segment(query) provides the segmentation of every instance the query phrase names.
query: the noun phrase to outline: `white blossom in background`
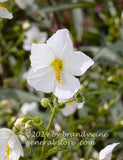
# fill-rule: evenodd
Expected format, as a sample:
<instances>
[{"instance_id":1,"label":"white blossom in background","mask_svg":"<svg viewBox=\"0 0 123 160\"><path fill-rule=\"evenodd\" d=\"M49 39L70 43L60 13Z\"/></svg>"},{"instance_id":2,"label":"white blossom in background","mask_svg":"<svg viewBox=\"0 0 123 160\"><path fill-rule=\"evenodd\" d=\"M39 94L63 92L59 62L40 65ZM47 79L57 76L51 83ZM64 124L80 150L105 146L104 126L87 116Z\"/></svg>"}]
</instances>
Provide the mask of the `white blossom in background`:
<instances>
[{"instance_id":1,"label":"white blossom in background","mask_svg":"<svg viewBox=\"0 0 123 160\"><path fill-rule=\"evenodd\" d=\"M112 144L107 146L103 149L100 151L99 156L99 160L111 160L112 154L113 149L120 143L114 143Z\"/></svg>"},{"instance_id":2,"label":"white blossom in background","mask_svg":"<svg viewBox=\"0 0 123 160\"><path fill-rule=\"evenodd\" d=\"M32 112L38 113L37 112L39 111L38 106L36 102L31 102L33 103L24 103L21 108L20 110L22 114L26 114Z\"/></svg>"},{"instance_id":3,"label":"white blossom in background","mask_svg":"<svg viewBox=\"0 0 123 160\"><path fill-rule=\"evenodd\" d=\"M58 160L58 158L54 156L53 158L52 156L52 160Z\"/></svg>"},{"instance_id":4,"label":"white blossom in background","mask_svg":"<svg viewBox=\"0 0 123 160\"><path fill-rule=\"evenodd\" d=\"M11 13L7 10L8 9L4 7L3 2L8 1L6 0L0 0L0 17L3 18L12 19L13 17L12 13Z\"/></svg>"},{"instance_id":5,"label":"white blossom in background","mask_svg":"<svg viewBox=\"0 0 123 160\"><path fill-rule=\"evenodd\" d=\"M79 76L85 73L90 66L92 66L94 63L92 59L83 53L79 51L75 52L73 50L73 46L71 40L69 36L69 33L67 29L61 29L56 32L52 37L48 39L46 43L38 44L34 44L33 42L31 49L31 58L30 56L31 62L31 70L29 73L27 80L30 86L34 87L36 90L41 91L48 93L53 92L55 96L61 99L68 99L72 97L78 90L80 87L80 83L78 79L74 76Z\"/></svg>"},{"instance_id":6,"label":"white blossom in background","mask_svg":"<svg viewBox=\"0 0 123 160\"><path fill-rule=\"evenodd\" d=\"M0 160L18 160L20 156L24 156L23 148L22 147L17 135L11 130L6 128L1 128L0 131Z\"/></svg>"},{"instance_id":7,"label":"white blossom in background","mask_svg":"<svg viewBox=\"0 0 123 160\"><path fill-rule=\"evenodd\" d=\"M15 0L15 1L19 8L24 10L24 8L25 10L27 6L29 6L33 5L34 1L35 0Z\"/></svg>"},{"instance_id":8,"label":"white blossom in background","mask_svg":"<svg viewBox=\"0 0 123 160\"><path fill-rule=\"evenodd\" d=\"M64 108L62 110L63 117L64 115L66 117L71 115L75 113L77 109L83 108L85 102L83 101L82 103L78 103L74 101L72 102L66 103ZM60 102L65 102L70 101L70 99L66 100L64 100L60 99L59 102L62 103Z\"/></svg>"},{"instance_id":9,"label":"white blossom in background","mask_svg":"<svg viewBox=\"0 0 123 160\"><path fill-rule=\"evenodd\" d=\"M25 32L26 39L24 39L23 44L24 42L23 47L23 49L27 51L30 51L31 49L32 42L33 43L42 43L46 41L47 37L48 36L46 32L41 32L36 26L32 26L27 32Z\"/></svg>"}]
</instances>

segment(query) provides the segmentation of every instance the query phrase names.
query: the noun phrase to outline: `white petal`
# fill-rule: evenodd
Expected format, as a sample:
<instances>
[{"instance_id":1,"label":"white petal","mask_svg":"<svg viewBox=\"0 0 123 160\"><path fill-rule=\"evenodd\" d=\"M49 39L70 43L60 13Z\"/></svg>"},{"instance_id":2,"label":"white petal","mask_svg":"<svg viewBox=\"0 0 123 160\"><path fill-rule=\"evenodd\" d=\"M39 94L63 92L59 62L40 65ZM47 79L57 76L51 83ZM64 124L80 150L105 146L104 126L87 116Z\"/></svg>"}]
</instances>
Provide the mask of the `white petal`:
<instances>
[{"instance_id":1,"label":"white petal","mask_svg":"<svg viewBox=\"0 0 123 160\"><path fill-rule=\"evenodd\" d=\"M84 103L86 102L81 102L83 103L78 103L78 105L77 109L80 109L84 107Z\"/></svg>"},{"instance_id":2,"label":"white petal","mask_svg":"<svg viewBox=\"0 0 123 160\"><path fill-rule=\"evenodd\" d=\"M10 156L11 158L9 159L13 158L13 160L14 160L14 155L16 158L15 160L18 159L19 159L20 156L24 156L24 152L21 144L17 135L12 131L14 133L12 133L8 142L9 147L11 148L12 152Z\"/></svg>"},{"instance_id":3,"label":"white petal","mask_svg":"<svg viewBox=\"0 0 123 160\"><path fill-rule=\"evenodd\" d=\"M32 69L29 73L27 80L29 85L35 88L36 90L41 91L48 93L52 92L54 88L55 74L53 72L52 68L48 68L50 67L42 69L41 70L35 71Z\"/></svg>"},{"instance_id":4,"label":"white petal","mask_svg":"<svg viewBox=\"0 0 123 160\"><path fill-rule=\"evenodd\" d=\"M30 38L32 39L35 35L36 33L36 35L40 33L40 31L36 26L32 26L26 33L25 31L25 35Z\"/></svg>"},{"instance_id":5,"label":"white petal","mask_svg":"<svg viewBox=\"0 0 123 160\"><path fill-rule=\"evenodd\" d=\"M74 114L75 110L76 112L77 106L78 106L76 102L73 102L69 104L68 102L66 105L62 110L62 114L66 117L71 115Z\"/></svg>"},{"instance_id":6,"label":"white petal","mask_svg":"<svg viewBox=\"0 0 123 160\"><path fill-rule=\"evenodd\" d=\"M6 155L6 150L8 143L8 139L6 139L2 140L4 139L0 139L0 160L4 160L4 158Z\"/></svg>"},{"instance_id":7,"label":"white petal","mask_svg":"<svg viewBox=\"0 0 123 160\"><path fill-rule=\"evenodd\" d=\"M32 43L26 39L24 40L23 49L26 51L30 51L31 49L31 47Z\"/></svg>"},{"instance_id":8,"label":"white petal","mask_svg":"<svg viewBox=\"0 0 123 160\"><path fill-rule=\"evenodd\" d=\"M0 149L1 147L0 151L0 160L4 160L6 158L4 158L6 155L6 150L7 146L9 146L11 150L9 157L10 160L17 160L19 159L19 157L24 155L23 149L19 140L16 134L11 130L6 128L2 128L1 130L0 128ZM2 149L1 146L1 144L2 145ZM16 156L16 159L15 158Z\"/></svg>"},{"instance_id":9,"label":"white petal","mask_svg":"<svg viewBox=\"0 0 123 160\"><path fill-rule=\"evenodd\" d=\"M48 36L49 35L45 32L40 32L38 36L38 43L42 43L46 41Z\"/></svg>"},{"instance_id":10,"label":"white petal","mask_svg":"<svg viewBox=\"0 0 123 160\"><path fill-rule=\"evenodd\" d=\"M13 134L11 137L11 138L8 143L10 147L15 154L16 155L19 157L22 156L24 156L24 152L21 144L17 135Z\"/></svg>"},{"instance_id":11,"label":"white petal","mask_svg":"<svg viewBox=\"0 0 123 160\"><path fill-rule=\"evenodd\" d=\"M24 103L21 108L21 112L24 114L27 114L29 112L38 112L39 110L38 111L38 106L36 102L31 102L33 103Z\"/></svg>"},{"instance_id":12,"label":"white petal","mask_svg":"<svg viewBox=\"0 0 123 160\"><path fill-rule=\"evenodd\" d=\"M12 19L13 17L12 13L11 13L4 7L0 7L0 17L5 18Z\"/></svg>"},{"instance_id":13,"label":"white petal","mask_svg":"<svg viewBox=\"0 0 123 160\"><path fill-rule=\"evenodd\" d=\"M36 40L38 44L39 43L42 43L46 41L47 37L48 36L46 32L41 32L36 26L32 26L27 32L25 32L26 39L24 39L23 49L29 51L31 50L31 46L34 40Z\"/></svg>"},{"instance_id":14,"label":"white petal","mask_svg":"<svg viewBox=\"0 0 123 160\"><path fill-rule=\"evenodd\" d=\"M54 53L53 53L51 48L50 48L45 44L34 44L33 42L31 50L31 58L30 56L31 61L31 65L35 70L43 68L48 67L52 61L53 61L55 57Z\"/></svg>"},{"instance_id":15,"label":"white petal","mask_svg":"<svg viewBox=\"0 0 123 160\"><path fill-rule=\"evenodd\" d=\"M51 38L49 38L47 42L48 46L49 46L53 49L56 56L61 57L64 59L65 58L73 51L73 48L72 43L69 37L69 31L66 29L62 29L58 30Z\"/></svg>"},{"instance_id":16,"label":"white petal","mask_svg":"<svg viewBox=\"0 0 123 160\"><path fill-rule=\"evenodd\" d=\"M55 83L55 88L53 92L55 96L61 99L68 99L72 97L78 90L80 88L80 84L79 80L72 75L67 72L64 72L62 78L62 82L64 83L59 85L57 81L57 79Z\"/></svg>"},{"instance_id":17,"label":"white petal","mask_svg":"<svg viewBox=\"0 0 123 160\"><path fill-rule=\"evenodd\" d=\"M107 146L103 149L100 151L99 156L99 160L111 160L112 154L113 149L120 143L114 143L112 144Z\"/></svg>"},{"instance_id":18,"label":"white petal","mask_svg":"<svg viewBox=\"0 0 123 160\"><path fill-rule=\"evenodd\" d=\"M7 128L1 128L0 131L0 139L8 139L10 134L14 133L11 131L13 130L11 130Z\"/></svg>"},{"instance_id":19,"label":"white petal","mask_svg":"<svg viewBox=\"0 0 123 160\"><path fill-rule=\"evenodd\" d=\"M79 76L85 73L89 67L93 65L94 63L92 59L83 53L79 51L74 53L66 60L64 67L64 68L70 72L70 73L74 75Z\"/></svg>"}]
</instances>

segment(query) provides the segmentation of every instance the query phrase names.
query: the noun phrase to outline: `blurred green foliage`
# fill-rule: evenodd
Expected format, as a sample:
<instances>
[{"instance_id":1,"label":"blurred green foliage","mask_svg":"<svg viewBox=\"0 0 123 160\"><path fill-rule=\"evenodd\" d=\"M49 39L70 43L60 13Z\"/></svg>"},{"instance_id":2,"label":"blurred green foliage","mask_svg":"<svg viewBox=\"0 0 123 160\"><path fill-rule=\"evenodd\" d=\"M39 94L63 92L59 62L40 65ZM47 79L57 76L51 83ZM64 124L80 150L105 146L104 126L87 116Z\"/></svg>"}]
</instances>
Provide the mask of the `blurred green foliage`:
<instances>
[{"instance_id":1,"label":"blurred green foliage","mask_svg":"<svg viewBox=\"0 0 123 160\"><path fill-rule=\"evenodd\" d=\"M50 37L58 28L66 28L70 30L75 48L82 51L92 58L95 62L95 65L90 69L92 70L79 78L81 82L80 94L85 98L85 104L83 108L76 111L76 113L66 118L61 115L59 109L54 121L54 124L57 123L61 126L60 132L64 131L77 133L79 132L86 131L86 133L104 132L109 134L109 136L105 138L97 138L93 139L96 143L95 145L91 144L85 145L77 145L82 139L77 136L75 145L56 145L50 145L45 148L45 157L49 157L49 159L60 151L59 160L78 160L83 157L87 160L89 158L95 158L93 153L98 152L107 145L116 142L120 142L120 144L114 152L115 153L112 159L123 160L123 18L121 15L123 6L123 2L119 0L89 0L84 1L80 0L36 0L34 5L26 8L26 10L19 9L13 0L10 0L10 2L6 4L13 13L14 17L12 20L2 19L0 17L0 104L0 127L7 127L12 128L15 121L19 116L20 108L24 102L28 102L37 101L41 111L37 114L28 115L29 117L41 115L45 126L50 116L49 109L43 108L40 103L42 97L50 97L51 102L53 103L53 95L49 94L39 93L29 86L23 76L23 75L30 67L30 52L24 51L23 47L24 33L29 28L24 26L28 22L31 26L35 25L42 31L46 31ZM35 160L38 160L40 152L41 146L33 146ZM71 141L70 136L69 138L59 137L56 141L62 140L64 138L64 141ZM2 101L6 99L10 102L3 105ZM25 156L30 158L28 152L25 152ZM53 124L52 129L51 132L56 131ZM25 151L29 149L25 145ZM49 140L53 139L49 136Z\"/></svg>"}]
</instances>

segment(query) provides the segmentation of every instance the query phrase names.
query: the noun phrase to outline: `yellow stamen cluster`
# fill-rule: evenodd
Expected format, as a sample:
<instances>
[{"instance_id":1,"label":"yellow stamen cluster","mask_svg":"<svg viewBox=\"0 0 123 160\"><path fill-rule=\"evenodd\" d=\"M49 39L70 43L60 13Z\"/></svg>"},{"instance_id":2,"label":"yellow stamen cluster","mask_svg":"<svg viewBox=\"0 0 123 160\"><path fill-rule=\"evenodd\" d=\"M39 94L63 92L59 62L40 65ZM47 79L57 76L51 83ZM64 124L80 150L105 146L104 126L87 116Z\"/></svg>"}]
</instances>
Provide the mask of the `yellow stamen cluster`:
<instances>
[{"instance_id":1,"label":"yellow stamen cluster","mask_svg":"<svg viewBox=\"0 0 123 160\"><path fill-rule=\"evenodd\" d=\"M63 63L61 59L57 58L51 63L51 64L55 72L56 78L59 84L63 84L63 82L61 80L61 72L63 68Z\"/></svg>"},{"instance_id":2,"label":"yellow stamen cluster","mask_svg":"<svg viewBox=\"0 0 123 160\"><path fill-rule=\"evenodd\" d=\"M3 3L0 2L0 7L4 8L3 7Z\"/></svg>"},{"instance_id":3,"label":"yellow stamen cluster","mask_svg":"<svg viewBox=\"0 0 123 160\"><path fill-rule=\"evenodd\" d=\"M69 108L73 107L72 106L72 102L69 102L68 105ZM68 101L71 101L71 99L68 99Z\"/></svg>"},{"instance_id":4,"label":"yellow stamen cluster","mask_svg":"<svg viewBox=\"0 0 123 160\"><path fill-rule=\"evenodd\" d=\"M3 7L3 5L0 1L0 7Z\"/></svg>"},{"instance_id":5,"label":"yellow stamen cluster","mask_svg":"<svg viewBox=\"0 0 123 160\"><path fill-rule=\"evenodd\" d=\"M34 38L33 43L37 43L37 39L35 39Z\"/></svg>"},{"instance_id":6,"label":"yellow stamen cluster","mask_svg":"<svg viewBox=\"0 0 123 160\"><path fill-rule=\"evenodd\" d=\"M7 144L6 154L8 154L3 158L9 160L10 150L9 144L8 146Z\"/></svg>"},{"instance_id":7,"label":"yellow stamen cluster","mask_svg":"<svg viewBox=\"0 0 123 160\"><path fill-rule=\"evenodd\" d=\"M3 10L3 12L5 12L7 8L3 6L3 5L0 1L0 6Z\"/></svg>"}]
</instances>

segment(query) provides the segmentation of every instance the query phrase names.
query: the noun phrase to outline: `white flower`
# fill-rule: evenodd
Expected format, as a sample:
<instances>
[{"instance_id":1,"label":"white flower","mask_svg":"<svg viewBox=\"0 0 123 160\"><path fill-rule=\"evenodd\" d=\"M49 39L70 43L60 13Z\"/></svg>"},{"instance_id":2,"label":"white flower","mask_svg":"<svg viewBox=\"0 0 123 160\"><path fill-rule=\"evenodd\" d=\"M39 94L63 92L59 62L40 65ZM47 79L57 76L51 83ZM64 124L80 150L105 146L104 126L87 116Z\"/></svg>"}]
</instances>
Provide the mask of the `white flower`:
<instances>
[{"instance_id":1,"label":"white flower","mask_svg":"<svg viewBox=\"0 0 123 160\"><path fill-rule=\"evenodd\" d=\"M30 112L38 112L39 110L38 111L38 106L36 102L31 102L33 103L24 103L21 108L20 111L21 109L22 114L26 114Z\"/></svg>"},{"instance_id":2,"label":"white flower","mask_svg":"<svg viewBox=\"0 0 123 160\"><path fill-rule=\"evenodd\" d=\"M72 102L66 103L65 107L62 109L62 114L66 117L71 115L75 113L76 110L82 108L83 107L85 102L79 103L78 103L74 101ZM60 100L60 102L66 102L71 100L69 99L67 100Z\"/></svg>"},{"instance_id":3,"label":"white flower","mask_svg":"<svg viewBox=\"0 0 123 160\"><path fill-rule=\"evenodd\" d=\"M30 28L26 33L25 31L26 39L24 39L23 49L29 51L31 50L31 47L32 43L42 43L46 41L47 37L47 33L45 32L41 32L37 27L33 26L32 28L31 26L31 30Z\"/></svg>"},{"instance_id":4,"label":"white flower","mask_svg":"<svg viewBox=\"0 0 123 160\"><path fill-rule=\"evenodd\" d=\"M26 8L29 4L31 6L34 2L34 0L15 0L16 3L20 9L26 9Z\"/></svg>"},{"instance_id":5,"label":"white flower","mask_svg":"<svg viewBox=\"0 0 123 160\"><path fill-rule=\"evenodd\" d=\"M4 7L2 2L8 1L6 0L0 0L0 17L3 18L12 19L13 17L12 13L11 13L7 10L8 9Z\"/></svg>"},{"instance_id":6,"label":"white flower","mask_svg":"<svg viewBox=\"0 0 123 160\"><path fill-rule=\"evenodd\" d=\"M18 160L20 156L24 156L23 148L22 147L17 135L11 130L6 128L2 128L1 130L0 128L0 160Z\"/></svg>"},{"instance_id":7,"label":"white flower","mask_svg":"<svg viewBox=\"0 0 123 160\"><path fill-rule=\"evenodd\" d=\"M94 64L93 60L80 51L76 52L73 51L73 48L72 43L69 37L68 30L66 29L61 29L56 32L52 37L48 39L45 45L45 43L41 44L32 44L31 53L31 58L30 56L31 62L31 66L32 68L29 74L27 79L29 84L37 90L42 91L48 93L53 92L56 97L63 99L68 99L72 97L78 90L80 87L80 83L78 79L73 76L79 76L86 72L87 69Z\"/></svg>"},{"instance_id":8,"label":"white flower","mask_svg":"<svg viewBox=\"0 0 123 160\"><path fill-rule=\"evenodd\" d=\"M111 160L112 154L113 149L120 143L114 143L112 144L107 146L103 149L100 151L99 156L99 160Z\"/></svg>"}]
</instances>

